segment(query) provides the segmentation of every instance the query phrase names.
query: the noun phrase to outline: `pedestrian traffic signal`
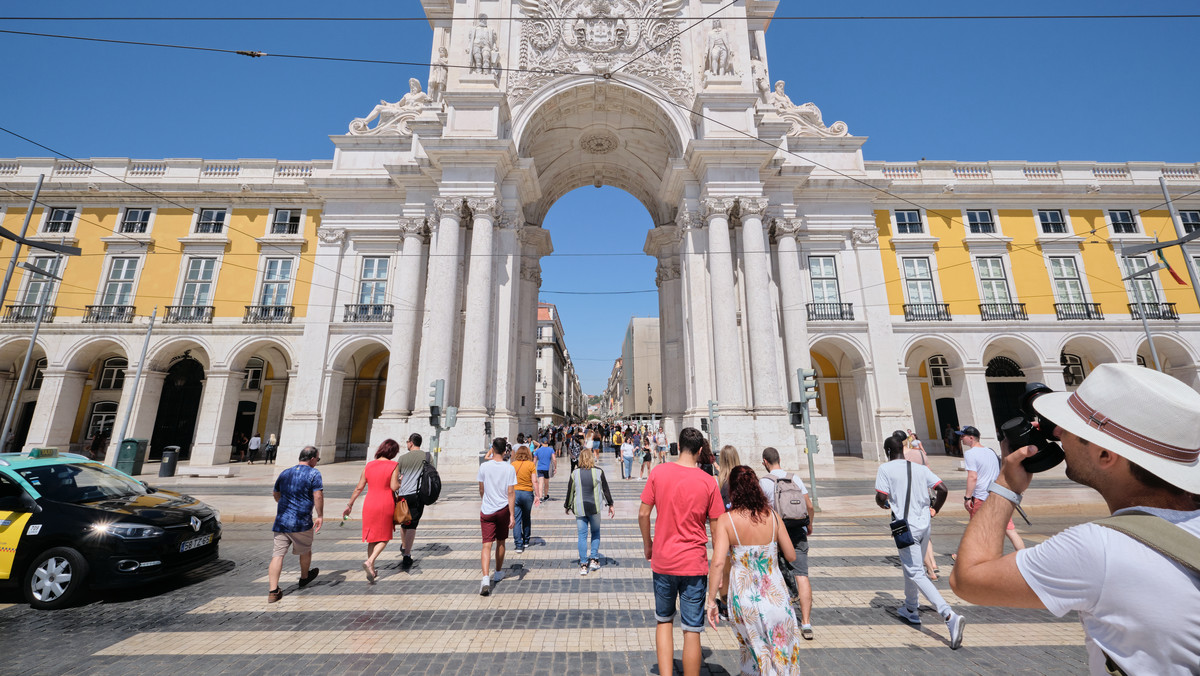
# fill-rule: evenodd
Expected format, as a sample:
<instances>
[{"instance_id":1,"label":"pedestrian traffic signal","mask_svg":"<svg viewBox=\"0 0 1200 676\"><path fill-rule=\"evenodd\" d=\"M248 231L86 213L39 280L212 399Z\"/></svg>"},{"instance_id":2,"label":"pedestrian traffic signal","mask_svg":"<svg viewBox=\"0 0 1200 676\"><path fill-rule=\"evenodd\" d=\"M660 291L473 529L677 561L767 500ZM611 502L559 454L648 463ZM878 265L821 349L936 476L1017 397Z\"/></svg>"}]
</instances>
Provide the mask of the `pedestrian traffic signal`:
<instances>
[{"instance_id":1,"label":"pedestrian traffic signal","mask_svg":"<svg viewBox=\"0 0 1200 676\"><path fill-rule=\"evenodd\" d=\"M446 407L446 418L443 430L444 429L448 430L454 427L456 423L458 408L454 406Z\"/></svg>"},{"instance_id":2,"label":"pedestrian traffic signal","mask_svg":"<svg viewBox=\"0 0 1200 676\"><path fill-rule=\"evenodd\" d=\"M816 375L816 371L811 369L798 369L801 382L800 402L805 402L817 399L819 395L817 390Z\"/></svg>"},{"instance_id":3,"label":"pedestrian traffic signal","mask_svg":"<svg viewBox=\"0 0 1200 676\"><path fill-rule=\"evenodd\" d=\"M708 418L701 418L700 423L701 431L708 433Z\"/></svg>"},{"instance_id":4,"label":"pedestrian traffic signal","mask_svg":"<svg viewBox=\"0 0 1200 676\"><path fill-rule=\"evenodd\" d=\"M803 412L807 402L792 401L794 402L789 402L789 421L792 426L797 428L803 426Z\"/></svg>"},{"instance_id":5,"label":"pedestrian traffic signal","mask_svg":"<svg viewBox=\"0 0 1200 676\"><path fill-rule=\"evenodd\" d=\"M493 426L491 421L484 421L484 431L485 437L491 437L493 432Z\"/></svg>"},{"instance_id":6,"label":"pedestrian traffic signal","mask_svg":"<svg viewBox=\"0 0 1200 676\"><path fill-rule=\"evenodd\" d=\"M430 403L431 409L434 407L440 408L443 404L444 392L444 387L445 383L444 379L438 379L430 383Z\"/></svg>"},{"instance_id":7,"label":"pedestrian traffic signal","mask_svg":"<svg viewBox=\"0 0 1200 676\"><path fill-rule=\"evenodd\" d=\"M430 409L429 424L437 430L440 426L441 410L440 406L431 406Z\"/></svg>"},{"instance_id":8,"label":"pedestrian traffic signal","mask_svg":"<svg viewBox=\"0 0 1200 676\"><path fill-rule=\"evenodd\" d=\"M718 407L718 402L710 400L708 403L709 417L711 419L715 419L719 416Z\"/></svg>"}]
</instances>

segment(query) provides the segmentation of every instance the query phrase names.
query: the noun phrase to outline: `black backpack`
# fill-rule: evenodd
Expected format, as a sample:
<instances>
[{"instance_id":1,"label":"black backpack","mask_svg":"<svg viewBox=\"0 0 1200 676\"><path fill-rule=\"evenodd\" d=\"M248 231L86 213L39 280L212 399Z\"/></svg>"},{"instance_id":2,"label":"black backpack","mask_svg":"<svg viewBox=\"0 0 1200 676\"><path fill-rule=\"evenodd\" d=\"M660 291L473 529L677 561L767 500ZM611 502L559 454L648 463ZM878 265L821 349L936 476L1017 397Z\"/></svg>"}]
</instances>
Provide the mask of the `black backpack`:
<instances>
[{"instance_id":1,"label":"black backpack","mask_svg":"<svg viewBox=\"0 0 1200 676\"><path fill-rule=\"evenodd\" d=\"M424 505L430 505L434 503L439 499L442 486L442 482L439 473L430 460L430 454L426 452L426 458L421 469L418 481L417 494L417 498Z\"/></svg>"}]
</instances>

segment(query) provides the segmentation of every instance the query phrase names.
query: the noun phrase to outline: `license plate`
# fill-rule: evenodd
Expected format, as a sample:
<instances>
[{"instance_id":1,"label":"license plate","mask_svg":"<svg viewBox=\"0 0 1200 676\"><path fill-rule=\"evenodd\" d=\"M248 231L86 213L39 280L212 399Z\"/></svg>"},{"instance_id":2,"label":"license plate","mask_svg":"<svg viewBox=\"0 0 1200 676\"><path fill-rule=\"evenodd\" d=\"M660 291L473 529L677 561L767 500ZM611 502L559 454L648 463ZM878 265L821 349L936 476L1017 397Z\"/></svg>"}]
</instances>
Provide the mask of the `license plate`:
<instances>
[{"instance_id":1,"label":"license plate","mask_svg":"<svg viewBox=\"0 0 1200 676\"><path fill-rule=\"evenodd\" d=\"M206 545L211 543L213 539L213 535L211 534L185 541L180 546L180 552L186 552Z\"/></svg>"}]
</instances>

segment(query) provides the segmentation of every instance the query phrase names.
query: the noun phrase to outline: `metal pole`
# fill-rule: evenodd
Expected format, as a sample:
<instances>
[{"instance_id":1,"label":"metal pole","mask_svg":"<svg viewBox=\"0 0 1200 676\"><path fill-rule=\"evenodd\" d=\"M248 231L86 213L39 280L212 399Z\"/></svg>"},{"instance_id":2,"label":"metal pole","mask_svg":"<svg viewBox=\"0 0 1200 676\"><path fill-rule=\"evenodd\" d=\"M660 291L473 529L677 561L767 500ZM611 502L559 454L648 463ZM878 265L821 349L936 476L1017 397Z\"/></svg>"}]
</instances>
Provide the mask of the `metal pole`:
<instances>
[{"instance_id":1,"label":"metal pole","mask_svg":"<svg viewBox=\"0 0 1200 676\"><path fill-rule=\"evenodd\" d=\"M34 327L18 379L14 385L13 395L9 410L5 420L3 428L0 432L0 444L7 443L8 435L11 428L16 409L19 402L23 384L28 373L29 366L39 333L47 301L50 297L52 278L43 291L36 316ZM57 255L55 261L55 270L57 271L62 255Z\"/></svg>"},{"instance_id":2,"label":"metal pole","mask_svg":"<svg viewBox=\"0 0 1200 676\"><path fill-rule=\"evenodd\" d=\"M1165 177L1159 176L1159 182L1170 213L1172 223L1176 238L1180 238L1185 234L1180 225L1180 218L1177 209L1171 199L1169 193ZM1188 273L1198 304L1200 304L1200 286L1194 264L1186 249L1184 244L1180 244L1179 247L1184 259L1184 263Z\"/></svg>"},{"instance_id":3,"label":"metal pole","mask_svg":"<svg viewBox=\"0 0 1200 676\"><path fill-rule=\"evenodd\" d=\"M119 432L115 440L118 445L124 440L137 394L138 386L143 373L149 343L157 312L157 306L155 306L145 336L132 386L132 391Z\"/></svg>"},{"instance_id":4,"label":"metal pole","mask_svg":"<svg viewBox=\"0 0 1200 676\"><path fill-rule=\"evenodd\" d=\"M1139 303L1141 319L1150 349L1156 371L1162 371L1156 348L1153 342L1147 318L1147 304L1136 276L1132 278Z\"/></svg>"},{"instance_id":5,"label":"metal pole","mask_svg":"<svg viewBox=\"0 0 1200 676\"><path fill-rule=\"evenodd\" d=\"M14 250L8 267L6 270L3 283L0 287L0 304L6 299L12 276L18 261L21 248L21 242L14 242ZM20 235L23 240L26 236L31 217L38 199L44 178L44 174L39 176L28 210L25 215Z\"/></svg>"}]
</instances>

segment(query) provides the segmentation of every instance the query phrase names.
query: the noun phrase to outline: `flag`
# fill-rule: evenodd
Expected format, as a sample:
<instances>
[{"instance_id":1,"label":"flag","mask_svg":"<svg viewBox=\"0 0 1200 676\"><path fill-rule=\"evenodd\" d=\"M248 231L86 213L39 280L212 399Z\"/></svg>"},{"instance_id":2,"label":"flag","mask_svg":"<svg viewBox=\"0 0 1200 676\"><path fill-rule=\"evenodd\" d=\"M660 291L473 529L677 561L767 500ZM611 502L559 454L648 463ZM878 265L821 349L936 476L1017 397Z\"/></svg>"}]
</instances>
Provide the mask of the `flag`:
<instances>
[{"instance_id":1,"label":"flag","mask_svg":"<svg viewBox=\"0 0 1200 676\"><path fill-rule=\"evenodd\" d=\"M1166 268L1169 273L1178 284L1186 286L1186 283L1177 272L1173 270L1167 261L1162 250L1160 248L1156 253L1160 261Z\"/></svg>"}]
</instances>

